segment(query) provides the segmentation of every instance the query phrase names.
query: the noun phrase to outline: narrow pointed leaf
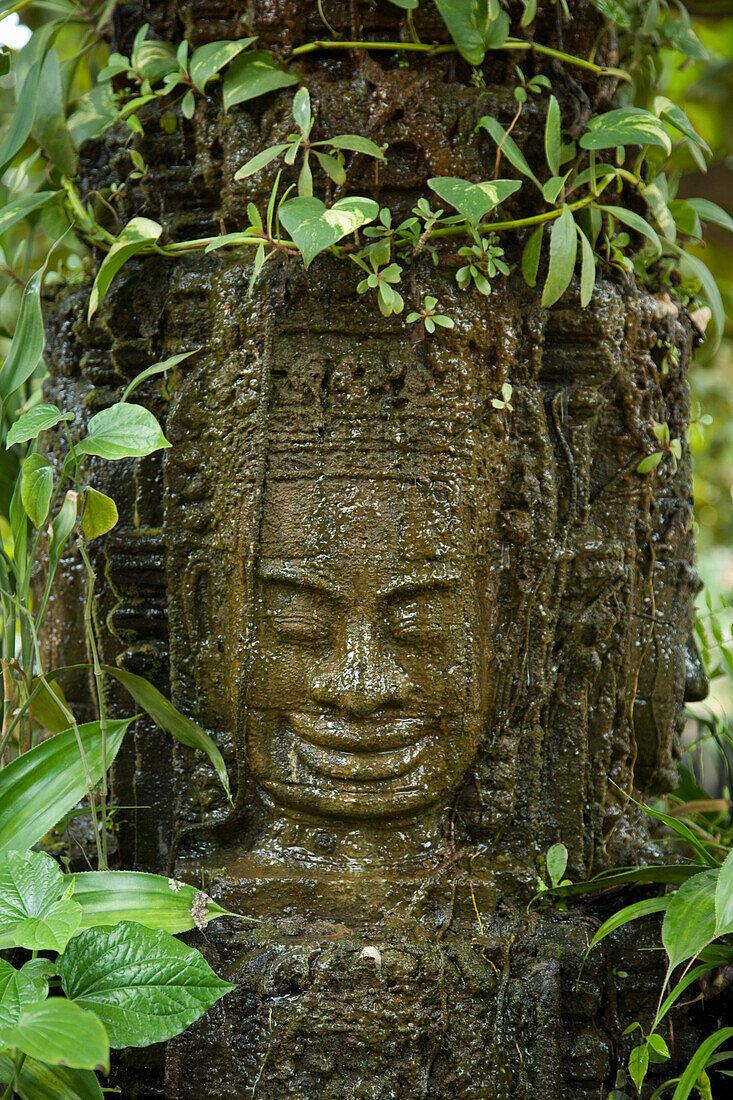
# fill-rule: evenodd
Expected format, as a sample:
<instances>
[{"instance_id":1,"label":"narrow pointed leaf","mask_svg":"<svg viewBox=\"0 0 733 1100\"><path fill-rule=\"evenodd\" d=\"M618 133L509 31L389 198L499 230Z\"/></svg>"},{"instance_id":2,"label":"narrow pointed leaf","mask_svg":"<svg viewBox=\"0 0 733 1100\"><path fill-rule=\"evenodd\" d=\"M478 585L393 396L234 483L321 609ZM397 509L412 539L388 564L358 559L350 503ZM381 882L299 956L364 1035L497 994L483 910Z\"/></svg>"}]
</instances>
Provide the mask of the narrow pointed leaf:
<instances>
[{"instance_id":1,"label":"narrow pointed leaf","mask_svg":"<svg viewBox=\"0 0 733 1100\"><path fill-rule=\"evenodd\" d=\"M104 1100L104 1094L97 1078L91 1070L72 1069L61 1066L52 1066L28 1057L23 1064L17 1091L21 1100ZM0 1052L0 1082L5 1088L12 1080L14 1072L13 1064L7 1056Z\"/></svg>"},{"instance_id":2,"label":"narrow pointed leaf","mask_svg":"<svg viewBox=\"0 0 733 1100\"><path fill-rule=\"evenodd\" d=\"M724 935L733 931L733 851L731 851L722 865L720 869L715 898L716 927L715 932L716 936Z\"/></svg>"},{"instance_id":3,"label":"narrow pointed leaf","mask_svg":"<svg viewBox=\"0 0 733 1100\"><path fill-rule=\"evenodd\" d=\"M164 372L170 369L194 355L201 348L196 348L190 351L174 355L162 361L153 364L138 374L129 384L126 388L121 398L121 402L125 402L140 385L151 377Z\"/></svg>"},{"instance_id":4,"label":"narrow pointed leaf","mask_svg":"<svg viewBox=\"0 0 733 1100\"><path fill-rule=\"evenodd\" d=\"M250 176L264 168L282 154L290 146L286 143L281 143L267 148L249 160L237 170L234 176L234 180L241 180Z\"/></svg>"},{"instance_id":5,"label":"narrow pointed leaf","mask_svg":"<svg viewBox=\"0 0 733 1100\"><path fill-rule=\"evenodd\" d=\"M558 101L555 96L551 94L548 105L544 138L546 159L552 175L557 177L560 173L560 155L562 143L561 134L561 115Z\"/></svg>"},{"instance_id":6,"label":"narrow pointed leaf","mask_svg":"<svg viewBox=\"0 0 733 1100\"><path fill-rule=\"evenodd\" d=\"M670 972L680 963L696 956L702 948L714 938L716 926L715 897L719 870L712 868L689 879L669 900L662 930L662 941L668 956Z\"/></svg>"},{"instance_id":7,"label":"narrow pointed leaf","mask_svg":"<svg viewBox=\"0 0 733 1100\"><path fill-rule=\"evenodd\" d=\"M18 222L26 218L29 214L47 204L50 199L58 198L60 192L54 191L42 191L29 196L17 199L4 205L0 213L0 234L7 231Z\"/></svg>"},{"instance_id":8,"label":"narrow pointed leaf","mask_svg":"<svg viewBox=\"0 0 733 1100\"><path fill-rule=\"evenodd\" d=\"M213 920L229 914L199 890L185 883L149 873L126 871L78 872L74 877L74 898L82 907L81 928L93 928L118 925L121 921L133 921L148 928L163 930L175 935L190 930L198 926L191 912L195 909L200 922Z\"/></svg>"},{"instance_id":9,"label":"narrow pointed leaf","mask_svg":"<svg viewBox=\"0 0 733 1100\"><path fill-rule=\"evenodd\" d=\"M23 463L21 478L21 496L23 505L27 515L35 527L40 528L48 514L53 488L53 467L50 461L42 455L34 453L28 456Z\"/></svg>"},{"instance_id":10,"label":"narrow pointed leaf","mask_svg":"<svg viewBox=\"0 0 733 1100\"><path fill-rule=\"evenodd\" d=\"M576 228L572 213L567 205L563 205L561 216L554 221L550 236L549 268L542 296L542 305L547 307L555 303L567 289L574 273L578 242Z\"/></svg>"},{"instance_id":11,"label":"narrow pointed leaf","mask_svg":"<svg viewBox=\"0 0 733 1100\"><path fill-rule=\"evenodd\" d=\"M481 128L486 130L501 149L502 154L507 158L514 168L532 180L541 191L542 186L513 138L496 119L491 116L484 116L478 121L476 129Z\"/></svg>"},{"instance_id":12,"label":"narrow pointed leaf","mask_svg":"<svg viewBox=\"0 0 733 1100\"><path fill-rule=\"evenodd\" d=\"M688 1100L701 1073L709 1063L711 1055L724 1043L733 1041L733 1027L726 1027L716 1031L701 1043L688 1063L681 1077L671 1100Z\"/></svg>"},{"instance_id":13,"label":"narrow pointed leaf","mask_svg":"<svg viewBox=\"0 0 733 1100\"><path fill-rule=\"evenodd\" d=\"M40 299L40 293L46 265L41 269L35 272L24 289L19 316L9 352L0 370L0 397L4 404L11 395L31 377L41 361L44 347L44 333Z\"/></svg>"},{"instance_id":14,"label":"narrow pointed leaf","mask_svg":"<svg viewBox=\"0 0 733 1100\"><path fill-rule=\"evenodd\" d=\"M525 245L523 251L521 264L522 272L525 282L531 287L536 286L538 268L541 252L543 236L543 226L539 225L532 233Z\"/></svg>"},{"instance_id":15,"label":"narrow pointed leaf","mask_svg":"<svg viewBox=\"0 0 733 1100\"><path fill-rule=\"evenodd\" d=\"M590 302L595 284L596 266L593 250L584 232L578 226L577 230L581 246L580 304L584 309Z\"/></svg>"}]
</instances>

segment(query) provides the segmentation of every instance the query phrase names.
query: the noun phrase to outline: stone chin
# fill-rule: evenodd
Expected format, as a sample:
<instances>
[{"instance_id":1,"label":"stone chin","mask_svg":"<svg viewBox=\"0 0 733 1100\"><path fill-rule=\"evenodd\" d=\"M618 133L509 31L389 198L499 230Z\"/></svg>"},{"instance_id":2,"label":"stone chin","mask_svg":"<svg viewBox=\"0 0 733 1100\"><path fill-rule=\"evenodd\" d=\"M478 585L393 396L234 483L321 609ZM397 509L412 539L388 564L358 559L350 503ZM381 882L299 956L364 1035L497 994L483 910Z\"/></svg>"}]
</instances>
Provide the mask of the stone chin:
<instances>
[{"instance_id":1,"label":"stone chin","mask_svg":"<svg viewBox=\"0 0 733 1100\"><path fill-rule=\"evenodd\" d=\"M476 752L481 720L439 718L350 719L293 713L276 717L270 712L250 712L247 753L250 767L273 811L294 811L318 817L372 820L414 817L449 802Z\"/></svg>"}]
</instances>

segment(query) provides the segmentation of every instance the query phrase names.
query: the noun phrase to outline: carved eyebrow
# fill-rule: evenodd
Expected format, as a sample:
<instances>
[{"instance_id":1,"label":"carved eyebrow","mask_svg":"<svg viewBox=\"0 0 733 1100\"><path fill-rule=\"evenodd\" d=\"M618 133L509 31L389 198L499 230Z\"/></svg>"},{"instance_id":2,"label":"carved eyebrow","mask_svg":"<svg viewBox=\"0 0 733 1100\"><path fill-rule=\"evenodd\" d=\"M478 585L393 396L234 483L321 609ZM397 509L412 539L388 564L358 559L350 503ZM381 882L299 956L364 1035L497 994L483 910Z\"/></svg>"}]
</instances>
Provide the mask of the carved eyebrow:
<instances>
[{"instance_id":1,"label":"carved eyebrow","mask_svg":"<svg viewBox=\"0 0 733 1100\"><path fill-rule=\"evenodd\" d=\"M300 563L290 562L275 563L271 562L261 562L257 569L257 574L260 579L267 581L271 581L313 588L331 595L337 595L337 588L328 578L314 569Z\"/></svg>"},{"instance_id":2,"label":"carved eyebrow","mask_svg":"<svg viewBox=\"0 0 733 1100\"><path fill-rule=\"evenodd\" d=\"M422 568L385 586L379 593L382 597L430 589L437 587L446 588L453 586L460 579L460 573L455 567L440 565Z\"/></svg>"}]
</instances>

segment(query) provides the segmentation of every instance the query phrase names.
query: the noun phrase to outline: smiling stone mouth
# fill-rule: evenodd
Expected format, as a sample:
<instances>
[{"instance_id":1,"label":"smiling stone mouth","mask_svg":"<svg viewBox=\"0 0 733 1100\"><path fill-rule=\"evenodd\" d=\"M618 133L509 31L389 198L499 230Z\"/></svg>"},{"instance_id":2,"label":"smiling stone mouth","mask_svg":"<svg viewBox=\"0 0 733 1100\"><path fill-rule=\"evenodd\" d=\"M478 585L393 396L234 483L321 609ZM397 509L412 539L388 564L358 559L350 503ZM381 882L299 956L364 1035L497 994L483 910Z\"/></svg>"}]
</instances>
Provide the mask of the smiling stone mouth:
<instances>
[{"instance_id":1,"label":"smiling stone mouth","mask_svg":"<svg viewBox=\"0 0 733 1100\"><path fill-rule=\"evenodd\" d=\"M298 757L311 771L336 779L365 782L397 778L417 767L432 740L429 734L434 732L430 724L421 718L347 720L339 717L321 717L292 713L289 718L295 751Z\"/></svg>"}]
</instances>

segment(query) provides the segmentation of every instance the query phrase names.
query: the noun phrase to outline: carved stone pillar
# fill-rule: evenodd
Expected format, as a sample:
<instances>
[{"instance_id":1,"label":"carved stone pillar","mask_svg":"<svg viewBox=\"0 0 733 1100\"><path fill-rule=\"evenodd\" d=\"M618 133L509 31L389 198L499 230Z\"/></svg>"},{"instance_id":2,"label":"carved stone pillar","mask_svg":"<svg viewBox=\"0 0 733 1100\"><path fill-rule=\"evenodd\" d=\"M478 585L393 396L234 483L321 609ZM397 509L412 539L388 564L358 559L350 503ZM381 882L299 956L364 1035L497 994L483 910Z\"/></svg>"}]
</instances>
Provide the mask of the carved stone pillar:
<instances>
[{"instance_id":1,"label":"carved stone pillar","mask_svg":"<svg viewBox=\"0 0 733 1100\"><path fill-rule=\"evenodd\" d=\"M497 283L488 297L456 289L449 255L414 263L406 295L433 294L456 326L415 342L402 317L382 318L343 262L320 258L306 276L298 259L273 262L248 294L249 257L222 253L130 262L89 330L80 293L60 301L51 330L54 399L93 412L153 360L198 348L167 380L154 379L135 394L162 418L172 449L95 477L117 500L122 523L99 547L99 619L109 627L106 656L148 676L215 737L228 763L236 800L230 808L207 761L166 743L142 721L116 769L116 795L128 810L120 841L127 863L201 883L224 906L256 920L212 925L200 943L213 965L239 988L142 1072L128 1077L125 1095L183 1100L245 1097L588 1100L613 1083L623 1027L648 983L635 956L631 983L617 976L629 939L593 956L576 988L580 963L598 920L592 910L529 907L543 855L555 841L567 845L572 878L638 858L648 841L625 791L659 789L672 779L695 581L687 452L675 473L665 462L652 479L635 471L649 445L651 417L684 438L691 334L686 319L630 283L602 281L584 310L571 292L549 312L516 275ZM512 61L502 54L486 60L483 87L452 54L402 64L357 53L310 58L299 65L324 133L356 132L390 144L385 168L355 162L349 185L406 215L432 175L491 176L495 149L473 130L483 112L509 119ZM137 144L149 176L128 188L125 212L159 219L172 239L238 228L246 203L267 197L275 171L235 184L236 168L291 129L289 90L223 113L214 87L191 120L164 134L153 106ZM251 33L278 51L322 32L315 3L210 3L149 4L144 17L163 38L201 42ZM350 34L394 33L403 15L396 7L325 4L331 25ZM128 169L121 134L85 148L80 187L100 188ZM547 66L571 129L612 89ZM601 17L577 3L564 47L586 54ZM515 131L529 153L543 121L530 109ZM123 6L116 31L124 47L143 19ZM661 371L659 340L679 348L679 363ZM422 32L427 41L445 34L430 8ZM555 6L549 4L536 33L554 34ZM512 407L492 405L509 381Z\"/></svg>"}]
</instances>

